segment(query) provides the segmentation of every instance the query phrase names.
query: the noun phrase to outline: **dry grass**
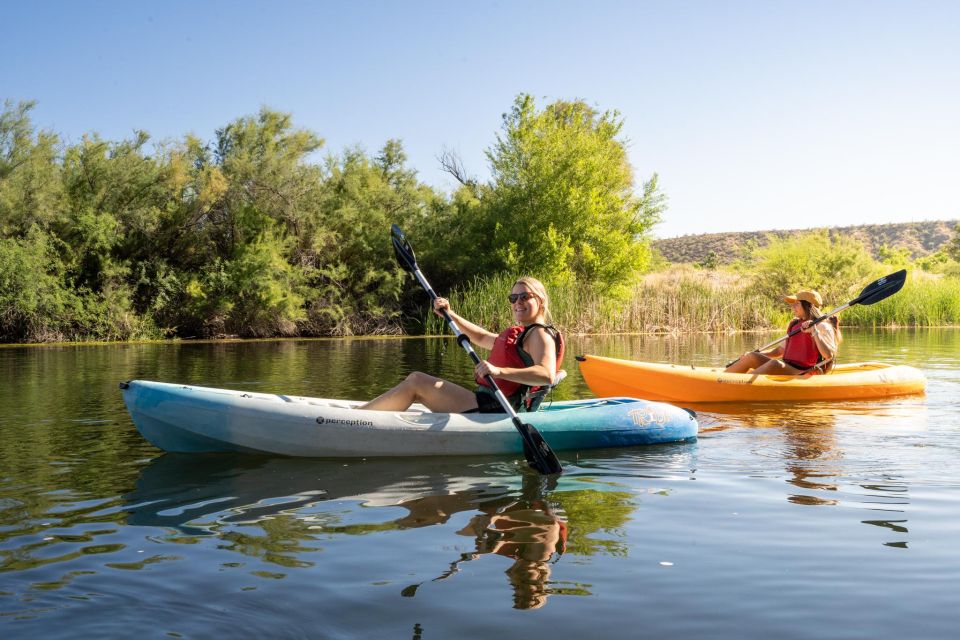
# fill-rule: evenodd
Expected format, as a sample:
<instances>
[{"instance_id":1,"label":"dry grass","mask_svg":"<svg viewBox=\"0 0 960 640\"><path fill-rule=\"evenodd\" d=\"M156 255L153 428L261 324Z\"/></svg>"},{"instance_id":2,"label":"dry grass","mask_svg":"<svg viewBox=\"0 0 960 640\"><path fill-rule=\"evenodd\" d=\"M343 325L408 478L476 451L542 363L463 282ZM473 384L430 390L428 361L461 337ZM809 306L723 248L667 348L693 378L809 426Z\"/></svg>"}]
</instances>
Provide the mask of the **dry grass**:
<instances>
[{"instance_id":1,"label":"dry grass","mask_svg":"<svg viewBox=\"0 0 960 640\"><path fill-rule=\"evenodd\" d=\"M556 324L570 334L732 332L762 330L784 326L790 318L789 308L780 301L754 292L750 278L729 270L701 270L682 265L644 276L621 298L612 298L575 285L555 285L550 287L552 315ZM879 327L908 326L939 326L960 324L960 279L931 277L921 272L912 273L909 281L901 292L873 306L856 305L844 312L842 321L845 326ZM513 320L506 298L514 279L498 276L485 280L477 280L469 287L448 295L455 310L465 317L492 330L505 329ZM427 320L427 334L443 334L447 329L440 319L432 317Z\"/></svg>"}]
</instances>

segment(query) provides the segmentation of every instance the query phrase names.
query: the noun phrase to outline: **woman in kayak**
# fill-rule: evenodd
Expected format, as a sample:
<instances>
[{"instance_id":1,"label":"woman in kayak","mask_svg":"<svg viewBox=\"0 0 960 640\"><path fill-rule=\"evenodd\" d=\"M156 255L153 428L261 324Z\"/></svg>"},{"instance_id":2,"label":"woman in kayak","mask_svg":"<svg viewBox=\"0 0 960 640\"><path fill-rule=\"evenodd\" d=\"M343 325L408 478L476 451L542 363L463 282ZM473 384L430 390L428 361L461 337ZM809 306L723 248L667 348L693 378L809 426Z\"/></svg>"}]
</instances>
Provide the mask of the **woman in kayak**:
<instances>
[{"instance_id":1,"label":"woman in kayak","mask_svg":"<svg viewBox=\"0 0 960 640\"><path fill-rule=\"evenodd\" d=\"M525 277L516 280L508 297L516 325L498 335L466 320L451 310L447 299L436 298L433 311L440 316L445 309L474 345L492 350L488 360L482 360L475 368L475 376L479 386L473 391L448 381L420 372L412 372L402 383L358 408L371 410L404 411L414 403L421 403L435 413L503 412L492 390L485 385L484 376L491 375L515 409L519 410L525 393L530 389L555 383L563 353L563 341L558 331L550 325L549 298L543 284L535 278Z\"/></svg>"},{"instance_id":2,"label":"woman in kayak","mask_svg":"<svg viewBox=\"0 0 960 640\"><path fill-rule=\"evenodd\" d=\"M765 352L754 351L746 353L725 369L727 373L744 373L751 370L754 374L777 375L799 375L812 370L821 371L833 360L842 339L837 318L833 316L826 320L813 325L813 320L821 315L822 298L818 292L810 290L803 290L792 296L785 296L784 300L791 304L795 317L788 326L788 333L799 325L800 331L786 339L786 341Z\"/></svg>"}]
</instances>

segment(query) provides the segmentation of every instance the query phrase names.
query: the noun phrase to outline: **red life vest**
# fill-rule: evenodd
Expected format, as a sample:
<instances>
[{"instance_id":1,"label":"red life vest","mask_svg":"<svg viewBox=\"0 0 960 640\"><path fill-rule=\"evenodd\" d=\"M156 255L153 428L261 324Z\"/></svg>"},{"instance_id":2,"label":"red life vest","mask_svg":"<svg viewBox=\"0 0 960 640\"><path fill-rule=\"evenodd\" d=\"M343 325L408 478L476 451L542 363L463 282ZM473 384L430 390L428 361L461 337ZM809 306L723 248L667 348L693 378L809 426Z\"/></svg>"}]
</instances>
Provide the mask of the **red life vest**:
<instances>
[{"instance_id":1,"label":"red life vest","mask_svg":"<svg viewBox=\"0 0 960 640\"><path fill-rule=\"evenodd\" d=\"M554 339L557 352L555 369L559 370L565 349L561 334L551 325L535 323L527 326L512 326L497 336L491 354L486 360L497 367L524 368L534 365L533 358L522 347L523 342L529 332L536 327L543 327ZM495 378L498 388L509 398L515 396L519 398L531 388L526 385L500 378ZM490 389L485 380L477 378L478 384L485 388ZM541 387L532 387L534 391Z\"/></svg>"},{"instance_id":2,"label":"red life vest","mask_svg":"<svg viewBox=\"0 0 960 640\"><path fill-rule=\"evenodd\" d=\"M784 362L801 369L808 369L819 363L822 359L820 352L811 334L801 331L787 338L782 357ZM788 325L788 333L796 328L802 320L796 318Z\"/></svg>"}]
</instances>

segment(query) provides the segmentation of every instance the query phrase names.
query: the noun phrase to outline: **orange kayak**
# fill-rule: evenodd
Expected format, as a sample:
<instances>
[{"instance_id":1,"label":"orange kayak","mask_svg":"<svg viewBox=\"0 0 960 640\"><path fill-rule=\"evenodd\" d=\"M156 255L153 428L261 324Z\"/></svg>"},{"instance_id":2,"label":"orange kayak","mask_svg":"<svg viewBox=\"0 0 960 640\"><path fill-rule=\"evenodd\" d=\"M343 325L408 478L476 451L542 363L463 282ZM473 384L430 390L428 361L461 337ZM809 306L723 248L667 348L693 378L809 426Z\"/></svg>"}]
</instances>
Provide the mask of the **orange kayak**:
<instances>
[{"instance_id":1,"label":"orange kayak","mask_svg":"<svg viewBox=\"0 0 960 640\"><path fill-rule=\"evenodd\" d=\"M581 372L588 387L599 397L626 396L669 402L728 402L807 401L871 398L920 393L926 389L926 378L920 370L909 366L870 362L837 365L829 374L821 375L782 376L724 373L721 368L713 368L642 362L588 355L578 357Z\"/></svg>"}]
</instances>

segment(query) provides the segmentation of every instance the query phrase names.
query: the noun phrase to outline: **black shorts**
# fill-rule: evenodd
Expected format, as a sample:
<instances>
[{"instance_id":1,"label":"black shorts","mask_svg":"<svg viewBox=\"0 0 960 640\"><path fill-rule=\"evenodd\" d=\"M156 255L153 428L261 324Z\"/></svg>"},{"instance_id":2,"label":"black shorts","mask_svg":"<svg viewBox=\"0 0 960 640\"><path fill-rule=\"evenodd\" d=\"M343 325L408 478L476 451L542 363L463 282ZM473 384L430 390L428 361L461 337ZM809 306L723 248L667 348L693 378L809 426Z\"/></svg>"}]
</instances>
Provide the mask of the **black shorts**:
<instances>
[{"instance_id":1,"label":"black shorts","mask_svg":"<svg viewBox=\"0 0 960 640\"><path fill-rule=\"evenodd\" d=\"M478 408L467 411L463 413L506 413L502 407L494 394L483 389L479 389L475 392ZM519 406L520 402L519 394L515 397L512 396L507 398L516 411Z\"/></svg>"},{"instance_id":2,"label":"black shorts","mask_svg":"<svg viewBox=\"0 0 960 640\"><path fill-rule=\"evenodd\" d=\"M807 367L802 364L790 360L784 359L782 361L786 364L804 373L816 369L816 365L811 367Z\"/></svg>"}]
</instances>

